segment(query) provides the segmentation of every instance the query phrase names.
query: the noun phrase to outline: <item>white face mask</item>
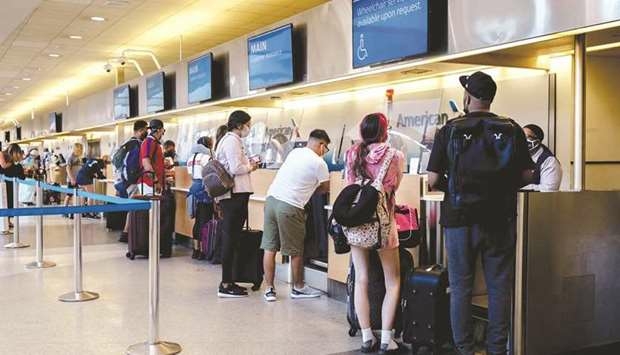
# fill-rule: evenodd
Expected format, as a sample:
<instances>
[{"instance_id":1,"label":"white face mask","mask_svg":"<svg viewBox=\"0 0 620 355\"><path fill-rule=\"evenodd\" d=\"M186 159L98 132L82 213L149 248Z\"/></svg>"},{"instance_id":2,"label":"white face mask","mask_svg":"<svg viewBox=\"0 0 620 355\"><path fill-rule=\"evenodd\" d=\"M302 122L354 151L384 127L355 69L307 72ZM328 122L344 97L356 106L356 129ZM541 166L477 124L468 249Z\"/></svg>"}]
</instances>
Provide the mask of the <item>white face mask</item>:
<instances>
[{"instance_id":1,"label":"white face mask","mask_svg":"<svg viewBox=\"0 0 620 355\"><path fill-rule=\"evenodd\" d=\"M534 153L540 146L541 143L540 140L536 139L529 139L528 137L527 142L528 148L530 152L530 153Z\"/></svg>"},{"instance_id":2,"label":"white face mask","mask_svg":"<svg viewBox=\"0 0 620 355\"><path fill-rule=\"evenodd\" d=\"M240 134L242 138L246 138L250 133L250 128L246 125L244 125L241 131L241 134Z\"/></svg>"}]
</instances>

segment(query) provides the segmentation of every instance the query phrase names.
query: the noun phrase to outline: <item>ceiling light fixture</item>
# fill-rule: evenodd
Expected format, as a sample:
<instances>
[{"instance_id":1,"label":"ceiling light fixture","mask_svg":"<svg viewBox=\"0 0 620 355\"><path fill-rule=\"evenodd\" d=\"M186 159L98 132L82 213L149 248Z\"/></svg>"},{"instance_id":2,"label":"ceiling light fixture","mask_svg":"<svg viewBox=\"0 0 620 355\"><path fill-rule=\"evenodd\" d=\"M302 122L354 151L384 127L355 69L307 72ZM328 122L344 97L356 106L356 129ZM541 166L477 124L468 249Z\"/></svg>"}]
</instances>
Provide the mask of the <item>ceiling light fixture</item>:
<instances>
[{"instance_id":1,"label":"ceiling light fixture","mask_svg":"<svg viewBox=\"0 0 620 355\"><path fill-rule=\"evenodd\" d=\"M7 92L6 91L5 96L10 96L13 94L9 92Z\"/></svg>"},{"instance_id":2,"label":"ceiling light fixture","mask_svg":"<svg viewBox=\"0 0 620 355\"><path fill-rule=\"evenodd\" d=\"M83 37L79 35L69 35L69 39L78 40L84 39L83 38Z\"/></svg>"},{"instance_id":3,"label":"ceiling light fixture","mask_svg":"<svg viewBox=\"0 0 620 355\"><path fill-rule=\"evenodd\" d=\"M22 78L23 81L31 81L31 78L27 77Z\"/></svg>"},{"instance_id":4,"label":"ceiling light fixture","mask_svg":"<svg viewBox=\"0 0 620 355\"><path fill-rule=\"evenodd\" d=\"M61 55L57 53L49 53L48 56L52 58L59 58Z\"/></svg>"},{"instance_id":5,"label":"ceiling light fixture","mask_svg":"<svg viewBox=\"0 0 620 355\"><path fill-rule=\"evenodd\" d=\"M94 16L90 17L90 20L96 22L104 22L106 19L103 17L97 16Z\"/></svg>"},{"instance_id":6,"label":"ceiling light fixture","mask_svg":"<svg viewBox=\"0 0 620 355\"><path fill-rule=\"evenodd\" d=\"M13 86L14 89L18 89L21 87L17 86Z\"/></svg>"}]
</instances>

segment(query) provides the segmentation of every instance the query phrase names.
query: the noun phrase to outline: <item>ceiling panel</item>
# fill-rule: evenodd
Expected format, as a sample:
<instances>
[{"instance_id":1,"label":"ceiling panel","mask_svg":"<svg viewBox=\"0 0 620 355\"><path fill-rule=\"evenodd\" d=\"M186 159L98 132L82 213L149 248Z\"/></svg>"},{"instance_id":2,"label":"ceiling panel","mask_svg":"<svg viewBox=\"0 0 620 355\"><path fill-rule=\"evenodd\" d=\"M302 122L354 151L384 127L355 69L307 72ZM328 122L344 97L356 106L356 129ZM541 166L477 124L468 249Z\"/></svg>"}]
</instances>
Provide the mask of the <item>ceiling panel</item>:
<instances>
[{"instance_id":1,"label":"ceiling panel","mask_svg":"<svg viewBox=\"0 0 620 355\"><path fill-rule=\"evenodd\" d=\"M328 0L132 0L117 3L106 0L2 0L2 10L0 14L0 100L0 119L29 116L30 106L36 105L39 110L51 109L64 100L49 93L63 91L65 86L71 84L70 96L74 99L85 96L113 85L113 75L104 73L103 66L110 57L118 57L123 48L149 49L154 51L163 65L179 62L179 36L183 34L183 55L187 57L238 37L255 31L262 27L323 3ZM156 69L147 57L136 57L146 73ZM7 24L13 16L21 16L28 21L12 21L12 30L3 32L3 19ZM23 15L5 4L9 2L30 10ZM128 65L125 76L128 80L138 75L136 70ZM90 16L101 16L106 18L106 22L92 22ZM83 36L81 40L68 39L71 34ZM48 57L50 53L61 54L59 58ZM27 75L33 79L27 82L20 80ZM4 95L8 90L12 95Z\"/></svg>"}]
</instances>

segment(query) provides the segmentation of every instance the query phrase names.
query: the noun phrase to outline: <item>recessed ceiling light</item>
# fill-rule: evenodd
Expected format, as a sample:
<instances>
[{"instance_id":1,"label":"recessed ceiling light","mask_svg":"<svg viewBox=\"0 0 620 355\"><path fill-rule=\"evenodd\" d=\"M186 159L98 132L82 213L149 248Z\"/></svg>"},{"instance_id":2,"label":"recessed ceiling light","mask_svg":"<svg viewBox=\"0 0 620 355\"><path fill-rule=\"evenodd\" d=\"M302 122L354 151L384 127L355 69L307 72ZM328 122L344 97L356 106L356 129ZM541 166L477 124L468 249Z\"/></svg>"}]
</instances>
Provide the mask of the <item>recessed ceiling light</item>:
<instances>
[{"instance_id":1,"label":"recessed ceiling light","mask_svg":"<svg viewBox=\"0 0 620 355\"><path fill-rule=\"evenodd\" d=\"M106 20L104 17L97 16L94 16L90 17L91 20L97 22L102 22Z\"/></svg>"},{"instance_id":2,"label":"recessed ceiling light","mask_svg":"<svg viewBox=\"0 0 620 355\"><path fill-rule=\"evenodd\" d=\"M31 81L31 78L27 77L22 78L23 81Z\"/></svg>"},{"instance_id":3,"label":"recessed ceiling light","mask_svg":"<svg viewBox=\"0 0 620 355\"><path fill-rule=\"evenodd\" d=\"M79 40L83 39L83 37L79 35L69 35L69 38L75 40Z\"/></svg>"},{"instance_id":4,"label":"recessed ceiling light","mask_svg":"<svg viewBox=\"0 0 620 355\"><path fill-rule=\"evenodd\" d=\"M49 53L48 56L54 58L59 58L61 55L57 53Z\"/></svg>"},{"instance_id":5,"label":"recessed ceiling light","mask_svg":"<svg viewBox=\"0 0 620 355\"><path fill-rule=\"evenodd\" d=\"M13 86L14 89L18 89L21 87L17 86Z\"/></svg>"},{"instance_id":6,"label":"recessed ceiling light","mask_svg":"<svg viewBox=\"0 0 620 355\"><path fill-rule=\"evenodd\" d=\"M7 92L6 91L5 96L10 96L13 94L9 92Z\"/></svg>"}]
</instances>

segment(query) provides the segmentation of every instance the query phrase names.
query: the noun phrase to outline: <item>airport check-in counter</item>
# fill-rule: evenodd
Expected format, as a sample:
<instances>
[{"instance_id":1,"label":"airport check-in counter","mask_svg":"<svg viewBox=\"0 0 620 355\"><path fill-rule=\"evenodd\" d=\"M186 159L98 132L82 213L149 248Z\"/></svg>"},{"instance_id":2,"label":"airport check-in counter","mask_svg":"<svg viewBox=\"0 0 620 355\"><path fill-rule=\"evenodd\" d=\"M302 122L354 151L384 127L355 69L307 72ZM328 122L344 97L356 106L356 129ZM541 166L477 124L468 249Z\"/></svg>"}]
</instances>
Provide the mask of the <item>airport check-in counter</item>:
<instances>
[{"instance_id":1,"label":"airport check-in counter","mask_svg":"<svg viewBox=\"0 0 620 355\"><path fill-rule=\"evenodd\" d=\"M616 325L620 316L620 226L620 192L585 192L520 193L518 225L515 312L515 344L516 354L539 355L554 354L582 349L587 347L620 341L620 328Z\"/></svg>"}]
</instances>

